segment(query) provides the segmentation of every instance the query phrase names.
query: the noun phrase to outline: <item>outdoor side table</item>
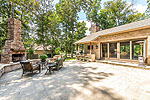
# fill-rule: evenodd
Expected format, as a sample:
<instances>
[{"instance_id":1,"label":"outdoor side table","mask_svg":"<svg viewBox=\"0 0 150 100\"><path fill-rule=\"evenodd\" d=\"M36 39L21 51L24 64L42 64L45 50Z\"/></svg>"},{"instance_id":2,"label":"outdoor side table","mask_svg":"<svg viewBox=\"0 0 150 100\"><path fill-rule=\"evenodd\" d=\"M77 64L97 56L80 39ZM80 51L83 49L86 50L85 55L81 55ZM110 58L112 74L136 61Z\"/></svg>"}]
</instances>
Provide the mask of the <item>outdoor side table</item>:
<instances>
[{"instance_id":1,"label":"outdoor side table","mask_svg":"<svg viewBox=\"0 0 150 100\"><path fill-rule=\"evenodd\" d=\"M42 71L45 67L46 62L40 62L41 63Z\"/></svg>"}]
</instances>

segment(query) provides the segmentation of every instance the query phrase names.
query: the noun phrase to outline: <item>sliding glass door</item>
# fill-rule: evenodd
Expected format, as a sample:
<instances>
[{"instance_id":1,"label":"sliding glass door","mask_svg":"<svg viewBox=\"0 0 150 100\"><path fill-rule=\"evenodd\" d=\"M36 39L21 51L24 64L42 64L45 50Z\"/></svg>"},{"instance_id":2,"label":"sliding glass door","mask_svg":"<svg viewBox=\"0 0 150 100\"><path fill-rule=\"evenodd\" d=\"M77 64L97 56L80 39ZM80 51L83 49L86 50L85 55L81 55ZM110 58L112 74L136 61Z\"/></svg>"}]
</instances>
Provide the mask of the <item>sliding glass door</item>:
<instances>
[{"instance_id":1,"label":"sliding glass door","mask_svg":"<svg viewBox=\"0 0 150 100\"><path fill-rule=\"evenodd\" d=\"M123 59L130 59L130 41L128 42L120 42L120 58Z\"/></svg>"},{"instance_id":2,"label":"sliding glass door","mask_svg":"<svg viewBox=\"0 0 150 100\"><path fill-rule=\"evenodd\" d=\"M109 43L109 57L112 58L117 58L117 43Z\"/></svg>"},{"instance_id":3,"label":"sliding glass door","mask_svg":"<svg viewBox=\"0 0 150 100\"><path fill-rule=\"evenodd\" d=\"M101 49L102 47L101 52L101 57L105 57L104 58L108 57L108 48L107 43L103 43L102 45L101 43Z\"/></svg>"},{"instance_id":4,"label":"sliding glass door","mask_svg":"<svg viewBox=\"0 0 150 100\"><path fill-rule=\"evenodd\" d=\"M139 55L140 56L144 56L144 40L136 40L138 41L133 41L132 44L132 59L134 60L138 60Z\"/></svg>"}]
</instances>

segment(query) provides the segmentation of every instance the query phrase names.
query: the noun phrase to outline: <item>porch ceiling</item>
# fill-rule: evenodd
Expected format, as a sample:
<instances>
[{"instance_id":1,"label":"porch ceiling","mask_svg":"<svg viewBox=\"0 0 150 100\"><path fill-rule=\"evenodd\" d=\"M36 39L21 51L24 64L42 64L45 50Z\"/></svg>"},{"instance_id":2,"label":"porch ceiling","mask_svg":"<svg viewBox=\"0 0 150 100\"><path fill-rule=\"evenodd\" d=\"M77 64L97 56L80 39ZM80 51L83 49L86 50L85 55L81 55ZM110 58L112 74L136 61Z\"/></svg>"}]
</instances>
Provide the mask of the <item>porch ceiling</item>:
<instances>
[{"instance_id":1,"label":"porch ceiling","mask_svg":"<svg viewBox=\"0 0 150 100\"><path fill-rule=\"evenodd\" d=\"M145 20L135 22L128 24L123 25L116 27L104 30L91 34L86 37L85 37L82 39L74 43L75 44L82 44L91 42L95 42L97 41L93 41L100 36L108 35L117 34L125 32L134 31L147 28L150 28L150 18Z\"/></svg>"}]
</instances>

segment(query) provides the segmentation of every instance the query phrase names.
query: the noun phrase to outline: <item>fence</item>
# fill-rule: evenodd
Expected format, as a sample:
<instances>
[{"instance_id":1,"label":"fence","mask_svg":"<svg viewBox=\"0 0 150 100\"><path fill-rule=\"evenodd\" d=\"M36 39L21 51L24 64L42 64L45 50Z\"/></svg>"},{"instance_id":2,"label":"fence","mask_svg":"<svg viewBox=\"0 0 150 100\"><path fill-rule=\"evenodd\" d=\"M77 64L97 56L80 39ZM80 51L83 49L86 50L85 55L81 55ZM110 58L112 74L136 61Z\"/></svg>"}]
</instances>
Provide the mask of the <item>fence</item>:
<instances>
[{"instance_id":1,"label":"fence","mask_svg":"<svg viewBox=\"0 0 150 100\"><path fill-rule=\"evenodd\" d=\"M39 55L37 54L27 54L26 58L27 57L26 59L38 59L39 57Z\"/></svg>"}]
</instances>

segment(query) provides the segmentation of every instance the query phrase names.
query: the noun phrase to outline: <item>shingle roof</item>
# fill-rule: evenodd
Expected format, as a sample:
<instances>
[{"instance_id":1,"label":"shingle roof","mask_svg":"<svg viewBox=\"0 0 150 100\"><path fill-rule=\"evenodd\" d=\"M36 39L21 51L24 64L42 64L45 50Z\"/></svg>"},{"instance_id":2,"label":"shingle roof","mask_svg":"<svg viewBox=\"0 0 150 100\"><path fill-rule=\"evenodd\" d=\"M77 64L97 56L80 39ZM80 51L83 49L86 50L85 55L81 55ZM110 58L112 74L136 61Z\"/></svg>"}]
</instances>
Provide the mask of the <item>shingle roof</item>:
<instances>
[{"instance_id":1,"label":"shingle roof","mask_svg":"<svg viewBox=\"0 0 150 100\"><path fill-rule=\"evenodd\" d=\"M41 45L39 45L35 44L34 47L35 50L43 50L43 46ZM51 46L47 46L46 49L47 50L52 50L50 49L51 47Z\"/></svg>"},{"instance_id":2,"label":"shingle roof","mask_svg":"<svg viewBox=\"0 0 150 100\"><path fill-rule=\"evenodd\" d=\"M143 20L131 23L127 24L112 28L104 30L91 34L76 42L74 43L76 44L89 42L95 39L100 36L105 35L109 35L113 33L117 33L129 30L131 30L144 27L146 26L150 27L150 19L146 19L144 20Z\"/></svg>"}]
</instances>

